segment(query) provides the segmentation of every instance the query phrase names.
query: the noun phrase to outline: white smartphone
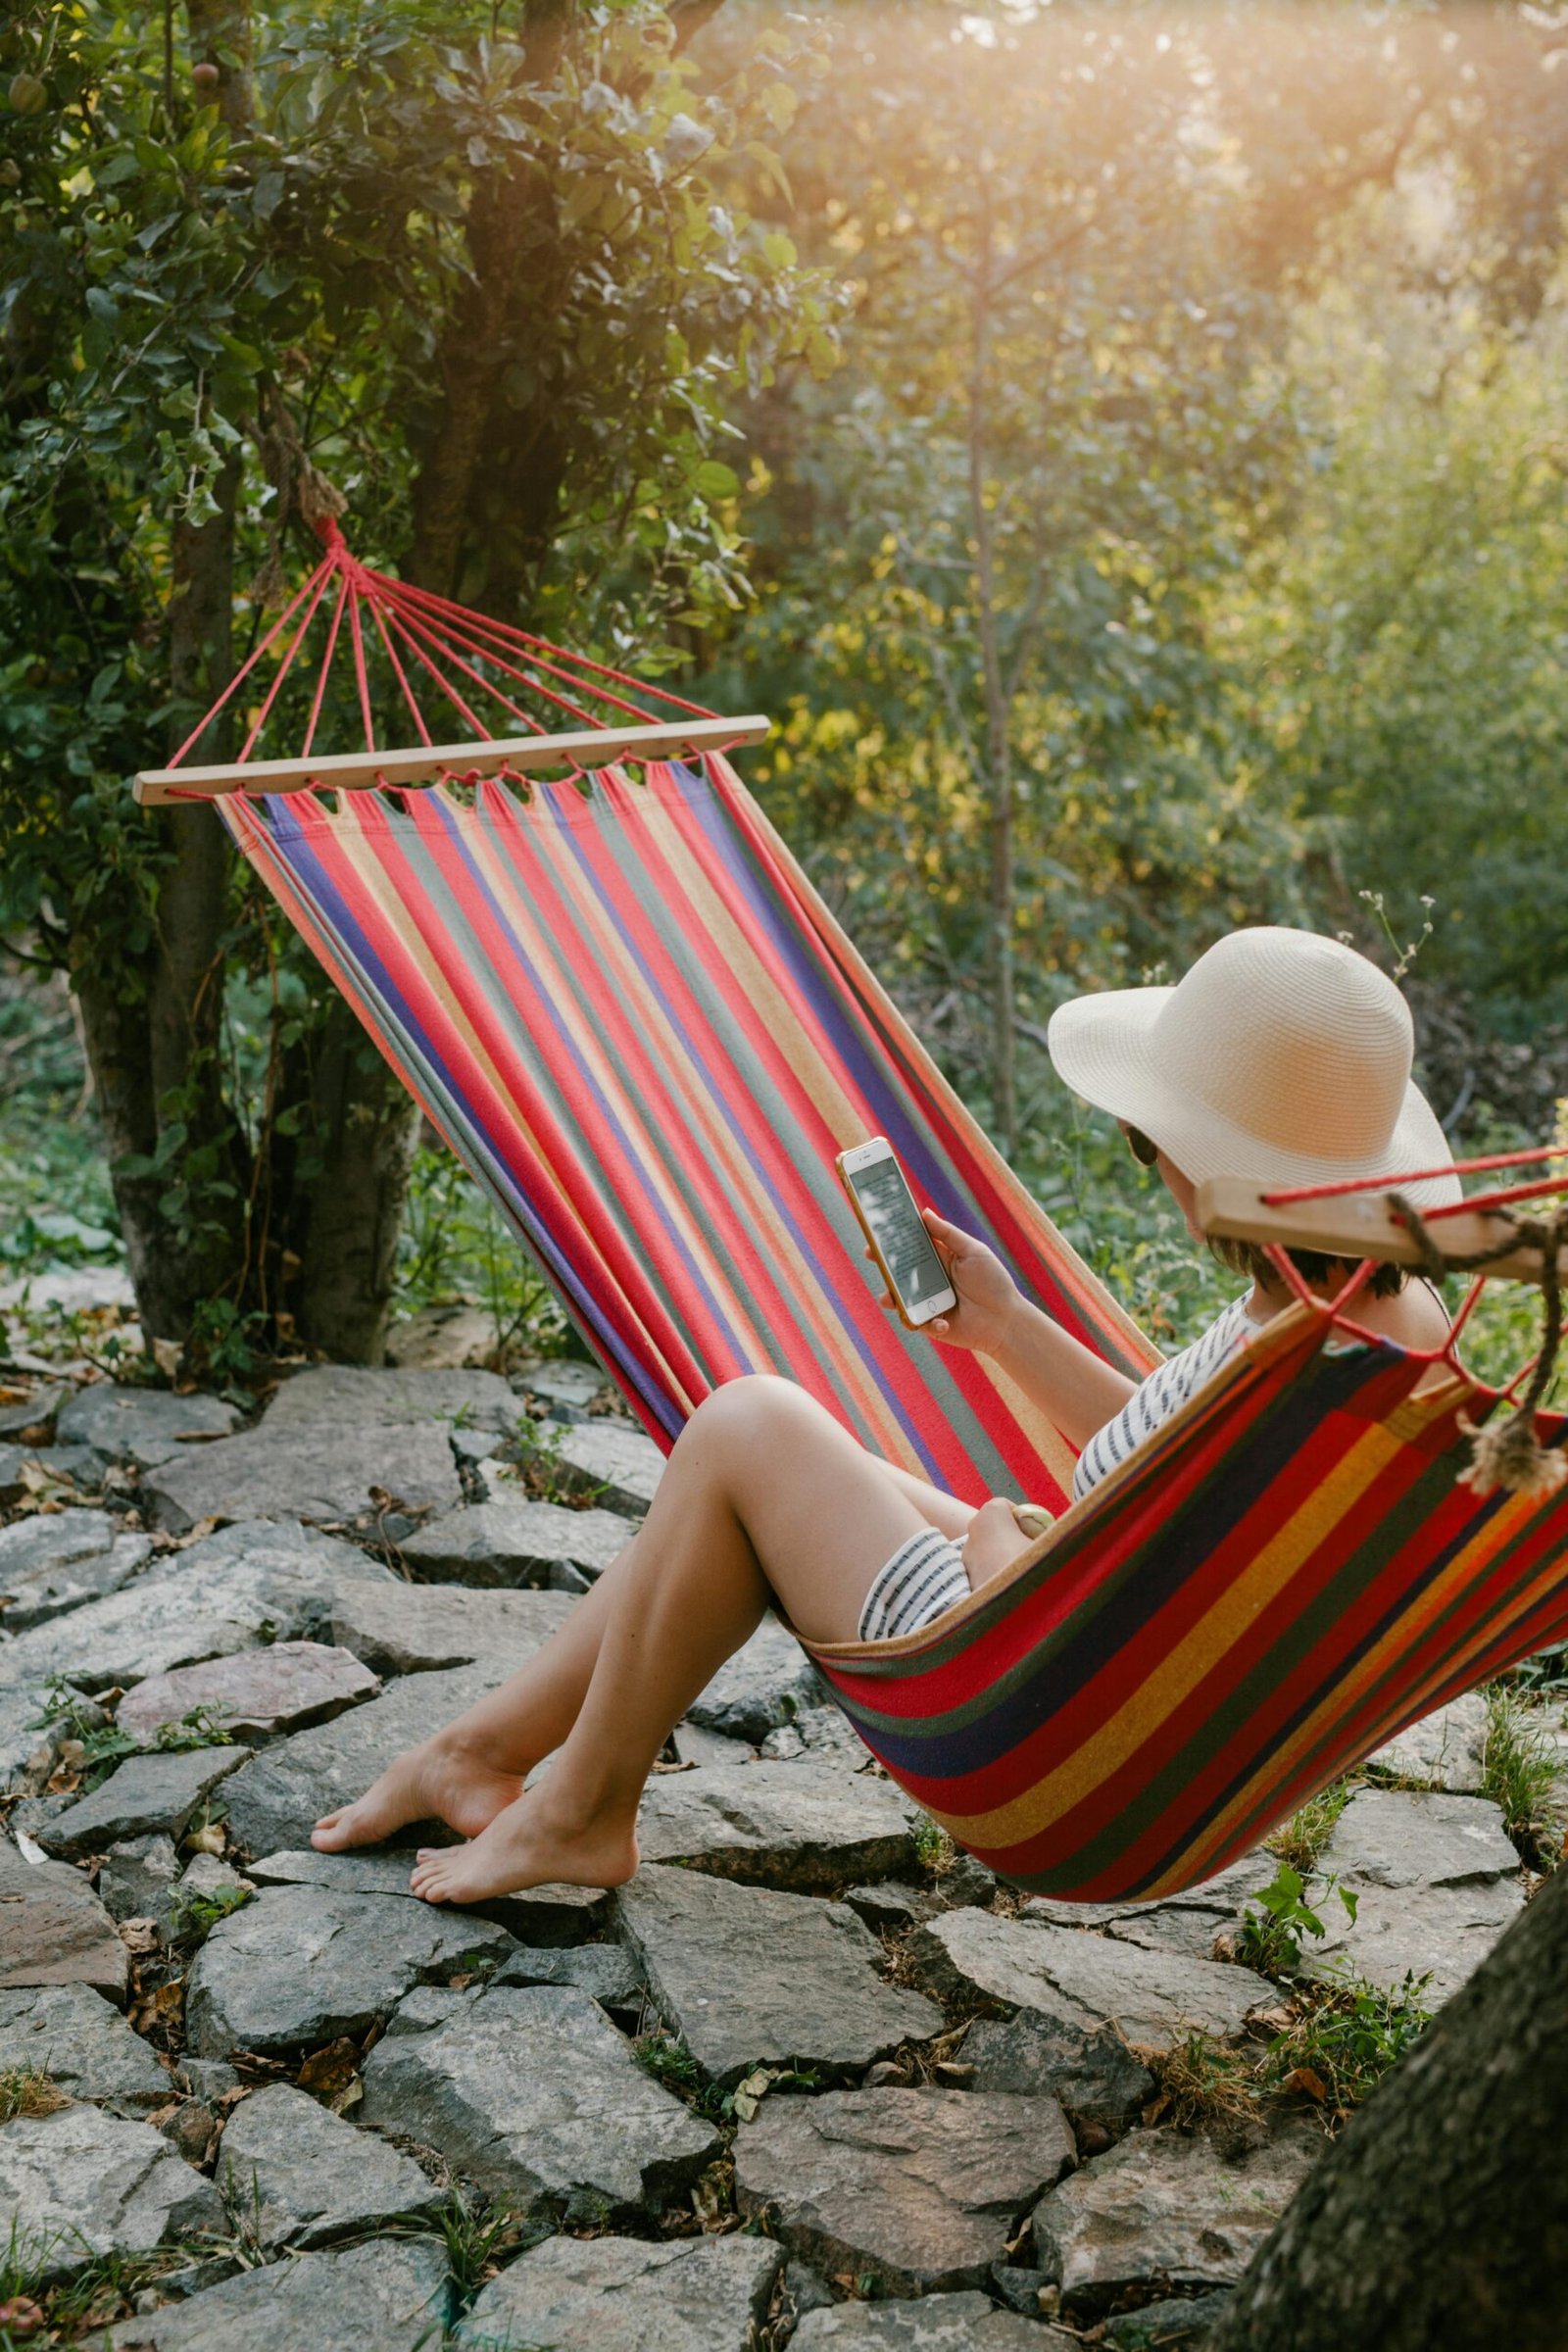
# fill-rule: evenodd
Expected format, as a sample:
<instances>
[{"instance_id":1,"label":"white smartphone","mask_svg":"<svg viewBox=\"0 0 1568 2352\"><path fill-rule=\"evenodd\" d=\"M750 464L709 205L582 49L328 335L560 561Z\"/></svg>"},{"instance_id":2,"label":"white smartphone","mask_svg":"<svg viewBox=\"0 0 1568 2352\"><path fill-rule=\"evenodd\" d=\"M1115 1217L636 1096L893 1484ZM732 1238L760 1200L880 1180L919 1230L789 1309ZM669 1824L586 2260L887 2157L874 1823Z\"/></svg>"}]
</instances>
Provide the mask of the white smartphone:
<instances>
[{"instance_id":1,"label":"white smartphone","mask_svg":"<svg viewBox=\"0 0 1568 2352\"><path fill-rule=\"evenodd\" d=\"M887 1138L880 1137L838 1154L835 1163L902 1320L913 1330L956 1308L958 1299L932 1241L901 1166Z\"/></svg>"}]
</instances>

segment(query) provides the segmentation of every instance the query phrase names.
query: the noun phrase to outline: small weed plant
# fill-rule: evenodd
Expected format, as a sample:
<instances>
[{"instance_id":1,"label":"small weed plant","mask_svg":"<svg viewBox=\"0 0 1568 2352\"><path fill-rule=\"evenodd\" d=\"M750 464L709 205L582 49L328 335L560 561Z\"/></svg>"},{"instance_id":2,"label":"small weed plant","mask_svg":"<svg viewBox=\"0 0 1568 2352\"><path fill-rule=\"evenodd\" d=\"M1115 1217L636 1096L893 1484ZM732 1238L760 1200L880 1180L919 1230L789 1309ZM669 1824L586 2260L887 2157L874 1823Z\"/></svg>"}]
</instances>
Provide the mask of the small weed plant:
<instances>
[{"instance_id":1,"label":"small weed plant","mask_svg":"<svg viewBox=\"0 0 1568 2352\"><path fill-rule=\"evenodd\" d=\"M1283 1824L1267 1840L1267 1849L1303 1879L1310 1875L1353 1790L1351 1783L1342 1780L1319 1791Z\"/></svg>"},{"instance_id":2,"label":"small weed plant","mask_svg":"<svg viewBox=\"0 0 1568 2352\"><path fill-rule=\"evenodd\" d=\"M111 1722L93 1721L102 1711L57 1675L47 1680L48 1698L32 1729L64 1732L72 1746L62 1759L71 1761L80 1773L82 1793L91 1793L123 1758L146 1752L146 1746ZM177 1721L160 1725L152 1744L156 1751L172 1752L233 1744L233 1736L206 1707L196 1706Z\"/></svg>"},{"instance_id":3,"label":"small weed plant","mask_svg":"<svg viewBox=\"0 0 1568 2352\"><path fill-rule=\"evenodd\" d=\"M254 1888L240 1886L220 1886L208 1891L191 1893L176 1892L173 1904L173 1940L185 1948L194 1948L203 1942L214 1928L252 1899Z\"/></svg>"},{"instance_id":4,"label":"small weed plant","mask_svg":"<svg viewBox=\"0 0 1568 2352\"><path fill-rule=\"evenodd\" d=\"M1411 2048L1432 2020L1425 1996L1430 1978L1407 1975L1400 1986L1390 1989L1353 1977L1320 1979L1300 1999L1299 2012L1293 2024L1270 2044L1264 2063L1264 2081L1276 2087L1304 2094L1332 2115L1344 2115L1367 2096L1381 2079Z\"/></svg>"},{"instance_id":5,"label":"small weed plant","mask_svg":"<svg viewBox=\"0 0 1568 2352\"><path fill-rule=\"evenodd\" d=\"M71 2104L69 2096L45 2071L32 2068L18 2068L0 2072L0 2125L18 2118L40 2118Z\"/></svg>"},{"instance_id":6,"label":"small weed plant","mask_svg":"<svg viewBox=\"0 0 1568 2352\"><path fill-rule=\"evenodd\" d=\"M1487 1727L1482 1765L1483 1792L1500 1807L1508 1835L1533 1869L1551 1870L1560 1856L1561 1838L1552 1832L1552 1807L1556 1792L1559 1759L1532 1709L1508 1687L1494 1684L1486 1692Z\"/></svg>"},{"instance_id":7,"label":"small weed plant","mask_svg":"<svg viewBox=\"0 0 1568 2352\"><path fill-rule=\"evenodd\" d=\"M1321 1916L1306 1900L1304 1880L1294 1866L1282 1862L1272 1882L1251 1898L1242 1930L1238 1956L1247 1966L1271 1977L1295 1977L1301 1967L1303 1935L1322 1939L1328 1932ZM1352 1926L1356 1916L1357 1896L1332 1879L1325 1885L1324 1895L1337 1895Z\"/></svg>"},{"instance_id":8,"label":"small weed plant","mask_svg":"<svg viewBox=\"0 0 1568 2352\"><path fill-rule=\"evenodd\" d=\"M923 1817L916 1827L913 1836L915 1853L920 1866L934 1877L939 1877L952 1870L957 1857L957 1850L950 1835L937 1822Z\"/></svg>"}]
</instances>

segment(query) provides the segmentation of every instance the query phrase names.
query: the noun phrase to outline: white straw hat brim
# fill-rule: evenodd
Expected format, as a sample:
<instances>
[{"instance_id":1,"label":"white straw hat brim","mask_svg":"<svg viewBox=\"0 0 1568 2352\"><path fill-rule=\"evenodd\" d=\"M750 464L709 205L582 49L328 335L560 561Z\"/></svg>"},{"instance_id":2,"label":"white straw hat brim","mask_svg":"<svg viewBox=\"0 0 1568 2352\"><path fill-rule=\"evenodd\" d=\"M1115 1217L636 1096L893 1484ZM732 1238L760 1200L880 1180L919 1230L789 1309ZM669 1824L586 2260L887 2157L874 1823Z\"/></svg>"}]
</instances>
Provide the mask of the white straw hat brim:
<instances>
[{"instance_id":1,"label":"white straw hat brim","mask_svg":"<svg viewBox=\"0 0 1568 2352\"><path fill-rule=\"evenodd\" d=\"M1067 1002L1053 1014L1048 1031L1052 1062L1067 1085L1096 1106L1147 1134L1181 1172L1194 1182L1227 1176L1279 1186L1325 1184L1356 1177L1387 1176L1396 1183L1409 1171L1446 1167L1452 1155L1439 1121L1419 1088L1409 1082L1394 1131L1373 1158L1353 1160L1280 1151L1161 1075L1152 1035L1155 1023L1175 992L1166 986L1090 994ZM1417 1206L1436 1207L1462 1197L1457 1175L1446 1175L1398 1185Z\"/></svg>"}]
</instances>

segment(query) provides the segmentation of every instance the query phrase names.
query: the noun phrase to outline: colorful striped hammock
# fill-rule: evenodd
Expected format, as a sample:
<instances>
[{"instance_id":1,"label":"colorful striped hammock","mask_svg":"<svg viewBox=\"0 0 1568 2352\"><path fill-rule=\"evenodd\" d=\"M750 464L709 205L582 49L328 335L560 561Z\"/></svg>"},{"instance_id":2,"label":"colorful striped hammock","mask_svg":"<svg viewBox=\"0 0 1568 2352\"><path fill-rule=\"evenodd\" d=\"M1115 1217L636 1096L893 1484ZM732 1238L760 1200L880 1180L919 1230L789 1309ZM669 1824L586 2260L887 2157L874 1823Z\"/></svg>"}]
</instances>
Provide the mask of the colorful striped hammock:
<instances>
[{"instance_id":1,"label":"colorful striped hammock","mask_svg":"<svg viewBox=\"0 0 1568 2352\"><path fill-rule=\"evenodd\" d=\"M1114 1476L1069 1509L1073 1449L988 1362L912 1338L884 1313L832 1167L836 1151L883 1132L940 1213L988 1241L1050 1314L1135 1376L1157 1356L1003 1164L722 757L526 785L494 759L474 780L415 789L219 791L231 834L452 1148L509 1220L645 1426L667 1447L704 1395L744 1372L775 1371L818 1396L867 1446L975 1502L996 1492L1026 1495L1064 1515L1004 1576L916 1637L812 1648L839 1703L884 1767L964 1847L1028 1890L1098 1902L1172 1892L1213 1875L1393 1734L1481 1679L1568 1635L1568 1496L1481 1495L1455 1480L1468 1455L1460 1414L1485 1415L1494 1396L1463 1375L1416 1397L1425 1363L1387 1344L1347 1343L1328 1311L1301 1303L1277 1319ZM541 644L358 567L337 541L312 584L335 576L359 647L363 599L400 674L444 647L509 708ZM1544 1443L1568 1444L1568 1420L1542 1416Z\"/></svg>"}]
</instances>

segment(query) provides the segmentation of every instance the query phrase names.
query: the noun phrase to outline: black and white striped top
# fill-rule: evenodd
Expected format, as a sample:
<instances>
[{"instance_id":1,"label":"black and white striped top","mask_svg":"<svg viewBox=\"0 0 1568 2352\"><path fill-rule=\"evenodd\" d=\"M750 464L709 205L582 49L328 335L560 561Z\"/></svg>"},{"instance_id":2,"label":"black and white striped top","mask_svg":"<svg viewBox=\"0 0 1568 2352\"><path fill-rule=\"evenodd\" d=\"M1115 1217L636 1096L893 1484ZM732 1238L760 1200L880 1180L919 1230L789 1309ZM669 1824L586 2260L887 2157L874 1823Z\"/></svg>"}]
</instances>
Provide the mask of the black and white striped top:
<instances>
[{"instance_id":1,"label":"black and white striped top","mask_svg":"<svg viewBox=\"0 0 1568 2352\"><path fill-rule=\"evenodd\" d=\"M1231 1302L1198 1340L1160 1365L1140 1385L1121 1411L1091 1438L1077 1462L1073 1485L1074 1501L1084 1495L1183 1406L1231 1353L1261 1328L1248 1314L1249 1294Z\"/></svg>"}]
</instances>

